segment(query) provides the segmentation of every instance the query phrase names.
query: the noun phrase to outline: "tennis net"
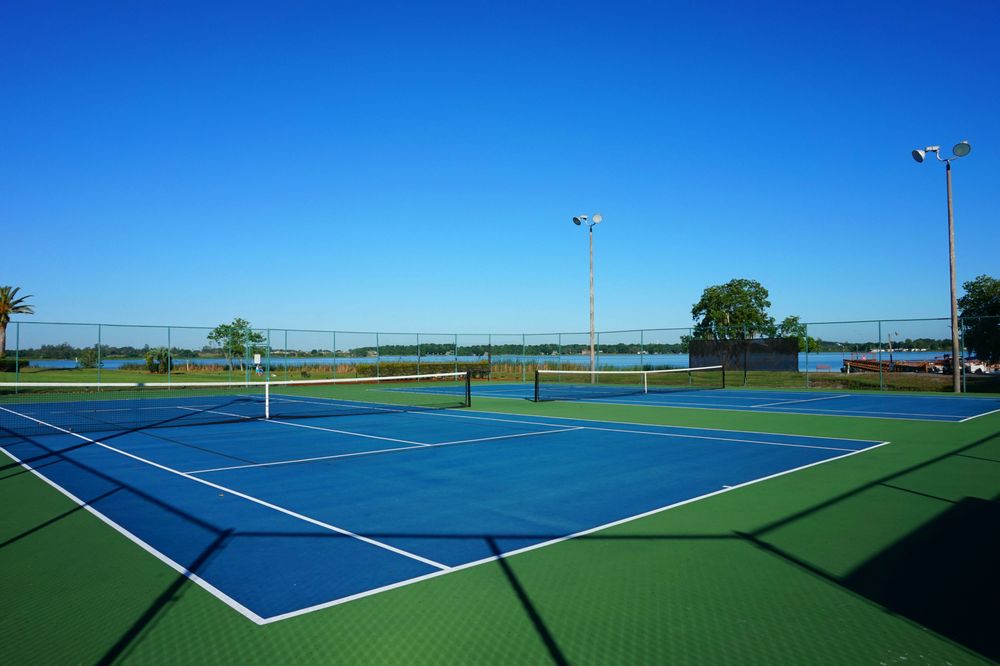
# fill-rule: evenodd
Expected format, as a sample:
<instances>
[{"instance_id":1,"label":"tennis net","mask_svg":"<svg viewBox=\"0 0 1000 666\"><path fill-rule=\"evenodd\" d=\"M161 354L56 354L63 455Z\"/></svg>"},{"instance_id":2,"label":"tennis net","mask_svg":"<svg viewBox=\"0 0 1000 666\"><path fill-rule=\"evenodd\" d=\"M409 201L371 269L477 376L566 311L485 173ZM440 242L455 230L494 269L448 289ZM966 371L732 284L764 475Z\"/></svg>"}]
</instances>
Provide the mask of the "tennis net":
<instances>
[{"instance_id":1,"label":"tennis net","mask_svg":"<svg viewBox=\"0 0 1000 666\"><path fill-rule=\"evenodd\" d=\"M720 389L725 387L725 371L723 365L691 368L638 371L537 370L535 376L534 401L561 400L576 400L639 394L672 392L694 390Z\"/></svg>"},{"instance_id":2,"label":"tennis net","mask_svg":"<svg viewBox=\"0 0 1000 666\"><path fill-rule=\"evenodd\" d=\"M28 436L60 432L108 432L268 419L288 419L388 413L467 407L471 401L469 372L459 372L385 377L266 382L122 383L0 383L0 436Z\"/></svg>"}]
</instances>

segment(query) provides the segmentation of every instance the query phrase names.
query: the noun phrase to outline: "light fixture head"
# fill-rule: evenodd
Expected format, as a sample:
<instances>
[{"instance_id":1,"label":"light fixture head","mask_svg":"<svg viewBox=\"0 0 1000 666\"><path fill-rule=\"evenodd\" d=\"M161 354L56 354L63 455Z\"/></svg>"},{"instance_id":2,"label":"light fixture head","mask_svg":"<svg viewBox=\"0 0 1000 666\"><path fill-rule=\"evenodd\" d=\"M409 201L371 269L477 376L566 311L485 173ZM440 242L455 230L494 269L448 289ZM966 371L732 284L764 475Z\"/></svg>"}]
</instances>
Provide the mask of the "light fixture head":
<instances>
[{"instance_id":1,"label":"light fixture head","mask_svg":"<svg viewBox=\"0 0 1000 666\"><path fill-rule=\"evenodd\" d=\"M971 151L971 146L968 141L963 140L957 144L953 148L953 154L957 157L963 157L968 155Z\"/></svg>"},{"instance_id":2,"label":"light fixture head","mask_svg":"<svg viewBox=\"0 0 1000 666\"><path fill-rule=\"evenodd\" d=\"M588 215L579 215L581 216L577 216L573 217L573 223L579 226L588 219Z\"/></svg>"},{"instance_id":3,"label":"light fixture head","mask_svg":"<svg viewBox=\"0 0 1000 666\"><path fill-rule=\"evenodd\" d=\"M594 224L598 224L602 222L603 218L601 214L595 214L592 218L593 225Z\"/></svg>"},{"instance_id":4,"label":"light fixture head","mask_svg":"<svg viewBox=\"0 0 1000 666\"><path fill-rule=\"evenodd\" d=\"M918 149L914 149L911 153L914 160L918 163L924 162L925 156L925 151Z\"/></svg>"}]
</instances>

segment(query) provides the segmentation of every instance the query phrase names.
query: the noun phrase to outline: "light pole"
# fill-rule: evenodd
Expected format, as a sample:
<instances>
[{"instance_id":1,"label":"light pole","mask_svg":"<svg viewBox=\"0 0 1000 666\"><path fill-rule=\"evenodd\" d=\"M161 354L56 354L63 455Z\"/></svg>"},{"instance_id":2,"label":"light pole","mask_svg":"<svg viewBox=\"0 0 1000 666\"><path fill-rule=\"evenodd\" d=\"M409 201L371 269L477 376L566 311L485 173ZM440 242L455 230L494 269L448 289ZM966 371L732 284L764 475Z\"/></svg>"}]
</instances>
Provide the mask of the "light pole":
<instances>
[{"instance_id":1,"label":"light pole","mask_svg":"<svg viewBox=\"0 0 1000 666\"><path fill-rule=\"evenodd\" d=\"M603 220L602 215L598 214L594 214L588 221L588 215L581 215L573 217L573 223L580 227L585 224L588 228L589 242L589 275L590 331L589 329L591 383L596 383L596 376L594 373L596 369L595 344L594 301L594 275L593 252L593 227L598 224Z\"/></svg>"},{"instance_id":2,"label":"light pole","mask_svg":"<svg viewBox=\"0 0 1000 666\"><path fill-rule=\"evenodd\" d=\"M945 163L946 169L947 205L948 219L950 282L951 305L952 360L953 392L961 393L961 374L957 306L957 294L954 237L954 227L952 197L951 160L966 156L971 152L971 145L966 141L961 141L953 147L953 156L944 159L940 155L940 146L927 146L924 150L916 149L911 153L914 160L919 163L924 162L927 153L933 152L937 160Z\"/></svg>"}]
</instances>

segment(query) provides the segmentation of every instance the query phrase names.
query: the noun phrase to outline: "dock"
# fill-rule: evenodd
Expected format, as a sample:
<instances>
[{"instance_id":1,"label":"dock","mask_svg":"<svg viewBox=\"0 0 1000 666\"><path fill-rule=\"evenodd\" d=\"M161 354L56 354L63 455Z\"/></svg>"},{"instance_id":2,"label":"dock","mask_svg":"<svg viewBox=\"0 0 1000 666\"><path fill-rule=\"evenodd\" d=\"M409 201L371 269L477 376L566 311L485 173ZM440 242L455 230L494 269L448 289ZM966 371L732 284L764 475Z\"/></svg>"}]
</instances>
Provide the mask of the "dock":
<instances>
[{"instance_id":1,"label":"dock","mask_svg":"<svg viewBox=\"0 0 1000 666\"><path fill-rule=\"evenodd\" d=\"M938 362L928 360L924 361L914 361L910 360L904 361L876 360L844 359L842 371L849 374L853 372L866 372L899 373L903 372L914 373L941 373L943 366Z\"/></svg>"}]
</instances>

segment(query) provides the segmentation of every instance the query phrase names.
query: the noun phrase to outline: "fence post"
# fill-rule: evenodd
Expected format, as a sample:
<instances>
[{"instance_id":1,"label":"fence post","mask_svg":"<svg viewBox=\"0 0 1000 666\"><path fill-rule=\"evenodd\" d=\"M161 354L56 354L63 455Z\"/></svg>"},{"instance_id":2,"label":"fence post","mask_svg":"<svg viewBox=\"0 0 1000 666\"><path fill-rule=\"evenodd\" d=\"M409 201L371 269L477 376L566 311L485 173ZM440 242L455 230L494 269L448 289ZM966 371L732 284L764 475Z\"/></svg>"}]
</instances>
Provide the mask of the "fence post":
<instances>
[{"instance_id":1,"label":"fence post","mask_svg":"<svg viewBox=\"0 0 1000 666\"><path fill-rule=\"evenodd\" d=\"M810 376L809 356L810 340L808 332L808 322L805 325L804 339L805 351L805 388L809 389L810 387L809 374Z\"/></svg>"},{"instance_id":2,"label":"fence post","mask_svg":"<svg viewBox=\"0 0 1000 666\"><path fill-rule=\"evenodd\" d=\"M266 351L265 368L266 375L265 376L265 381L270 382L271 374L271 330L269 327L266 331L266 343L267 347Z\"/></svg>"},{"instance_id":3,"label":"fence post","mask_svg":"<svg viewBox=\"0 0 1000 666\"><path fill-rule=\"evenodd\" d=\"M458 370L458 334L454 334L454 370L457 374Z\"/></svg>"},{"instance_id":4,"label":"fence post","mask_svg":"<svg viewBox=\"0 0 1000 666\"><path fill-rule=\"evenodd\" d=\"M878 320L878 337L877 356L877 360L879 367L879 374L880 392L885 390L882 362L882 321Z\"/></svg>"},{"instance_id":5,"label":"fence post","mask_svg":"<svg viewBox=\"0 0 1000 666\"><path fill-rule=\"evenodd\" d=\"M748 369L749 332L746 325L744 323L743 328L743 386L749 386Z\"/></svg>"},{"instance_id":6,"label":"fence post","mask_svg":"<svg viewBox=\"0 0 1000 666\"><path fill-rule=\"evenodd\" d=\"M380 354L379 333L375 331L376 362L376 378L380 377Z\"/></svg>"},{"instance_id":7,"label":"fence post","mask_svg":"<svg viewBox=\"0 0 1000 666\"><path fill-rule=\"evenodd\" d=\"M522 353L521 357L522 375L521 381L523 382L526 381L526 337L524 333L522 333Z\"/></svg>"},{"instance_id":8,"label":"fence post","mask_svg":"<svg viewBox=\"0 0 1000 666\"><path fill-rule=\"evenodd\" d=\"M558 363L557 370L561 370L563 368L562 351L562 342L561 340L562 334L558 332L557 336L558 354ZM558 377L560 375L555 375Z\"/></svg>"},{"instance_id":9,"label":"fence post","mask_svg":"<svg viewBox=\"0 0 1000 666\"><path fill-rule=\"evenodd\" d=\"M968 392L966 379L967 371L964 361L965 357L967 356L964 342L965 338L965 323L963 318L959 323L960 348L961 354L963 360L961 368L962 390L963 394Z\"/></svg>"},{"instance_id":10,"label":"fence post","mask_svg":"<svg viewBox=\"0 0 1000 666\"><path fill-rule=\"evenodd\" d=\"M19 383L19 351L20 343L19 339L20 329L20 322L15 322L15 394L18 390L17 384Z\"/></svg>"},{"instance_id":11,"label":"fence post","mask_svg":"<svg viewBox=\"0 0 1000 666\"><path fill-rule=\"evenodd\" d=\"M102 325L98 323L97 328L97 380L98 386L101 382L102 353Z\"/></svg>"},{"instance_id":12,"label":"fence post","mask_svg":"<svg viewBox=\"0 0 1000 666\"><path fill-rule=\"evenodd\" d=\"M644 347L644 330L640 329L640 335L639 358L639 366L640 370L645 370Z\"/></svg>"},{"instance_id":13,"label":"fence post","mask_svg":"<svg viewBox=\"0 0 1000 666\"><path fill-rule=\"evenodd\" d=\"M421 357L420 334L416 332L416 349L417 353L416 368L416 374L420 375L421 363Z\"/></svg>"},{"instance_id":14,"label":"fence post","mask_svg":"<svg viewBox=\"0 0 1000 666\"><path fill-rule=\"evenodd\" d=\"M171 377L173 358L172 353L171 326L166 326L167 336L167 383L171 383Z\"/></svg>"}]
</instances>

